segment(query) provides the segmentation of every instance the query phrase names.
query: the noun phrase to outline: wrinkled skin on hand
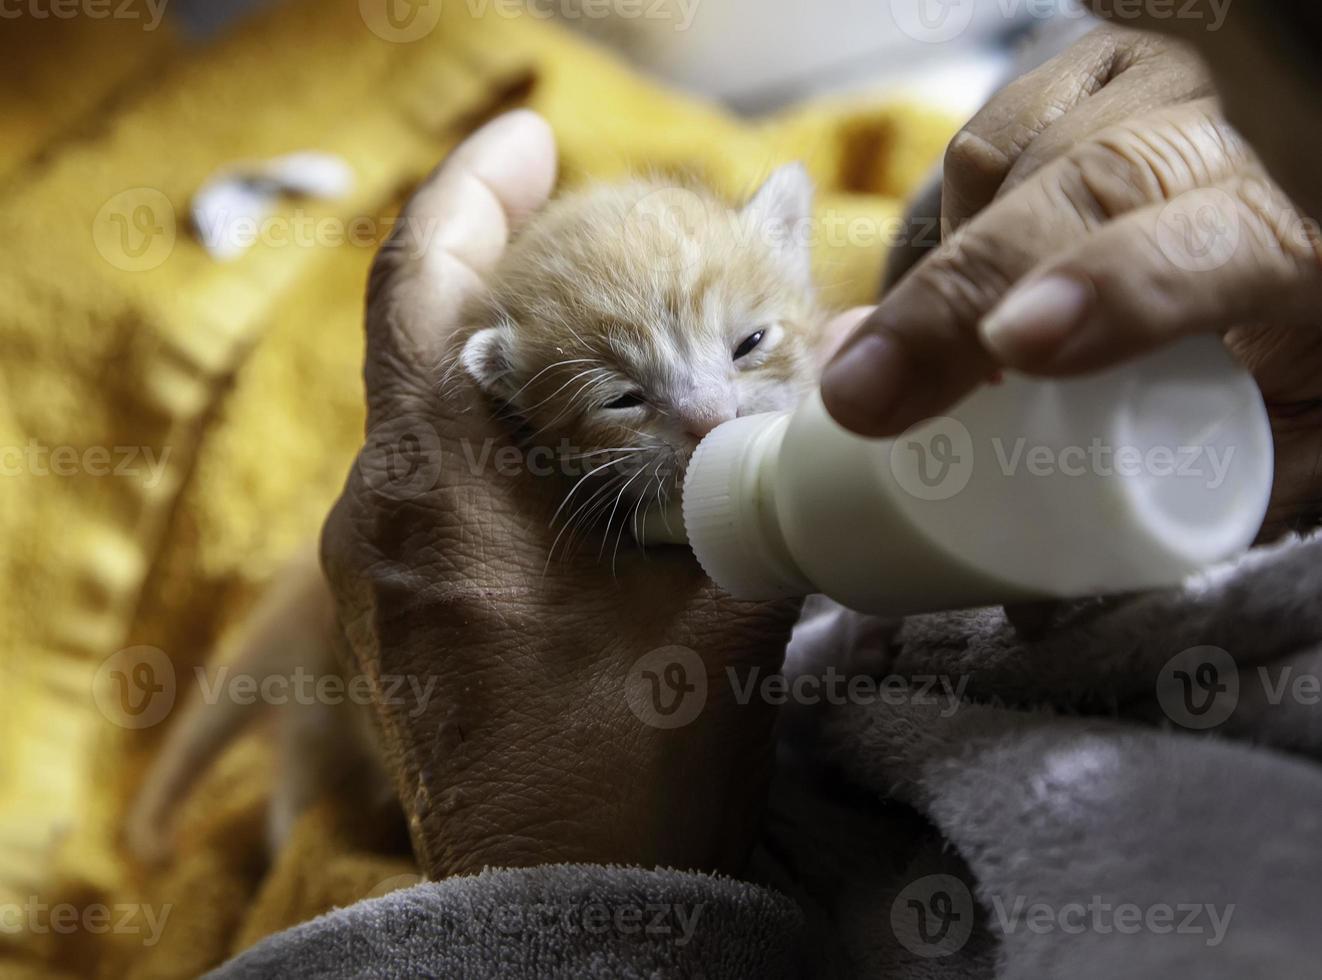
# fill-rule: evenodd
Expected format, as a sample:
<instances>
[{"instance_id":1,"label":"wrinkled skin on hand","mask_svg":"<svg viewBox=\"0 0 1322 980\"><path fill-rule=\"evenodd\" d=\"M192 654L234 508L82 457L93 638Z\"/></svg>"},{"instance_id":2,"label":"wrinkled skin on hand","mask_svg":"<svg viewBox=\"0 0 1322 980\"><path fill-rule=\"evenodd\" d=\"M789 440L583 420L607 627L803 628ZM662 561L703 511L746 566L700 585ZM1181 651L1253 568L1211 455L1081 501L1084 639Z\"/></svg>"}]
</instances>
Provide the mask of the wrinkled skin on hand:
<instances>
[{"instance_id":1,"label":"wrinkled skin on hand","mask_svg":"<svg viewBox=\"0 0 1322 980\"><path fill-rule=\"evenodd\" d=\"M1174 37L1196 51L1208 65L1227 118L1247 138L1271 175L1303 212L1322 218L1322 180L1318 179L1318 161L1322 159L1322 34L1318 33L1319 18L1315 12L1301 20L1299 14L1286 13L1289 7L1307 7L1307 0L1263 0L1247 4L1217 0L1182 0L1183 16L1171 16L1153 4L1117 4L1116 0L1090 0L1095 13L1123 23Z\"/></svg>"},{"instance_id":2,"label":"wrinkled skin on hand","mask_svg":"<svg viewBox=\"0 0 1322 980\"><path fill-rule=\"evenodd\" d=\"M1207 98L1215 94L1210 74L1197 55L1182 44L1150 33L1104 25L1096 28L1050 62L1010 82L962 128L949 145L943 163L942 229L953 234L984 208L1081 143L1112 127L1161 109Z\"/></svg>"},{"instance_id":3,"label":"wrinkled skin on hand","mask_svg":"<svg viewBox=\"0 0 1322 980\"><path fill-rule=\"evenodd\" d=\"M594 545L548 563L551 517L565 489L561 481L496 467L492 457L512 441L476 391L440 369L462 302L477 289L513 231L545 202L555 181L555 145L548 126L528 111L498 118L463 144L418 191L373 269L368 302L365 377L369 410L367 442L323 531L322 558L357 665L376 681L381 743L400 791L419 862L430 877L559 862L589 862L734 871L754 842L769 771L774 709L755 699L738 705L725 668L777 670L797 607L735 603L718 594L686 553L621 548L615 571ZM710 678L696 718L675 728L661 711L698 681L695 663ZM436 682L430 700L388 695L393 677ZM698 658L666 652L639 659L671 644L690 648Z\"/></svg>"},{"instance_id":4,"label":"wrinkled skin on hand","mask_svg":"<svg viewBox=\"0 0 1322 980\"><path fill-rule=\"evenodd\" d=\"M941 412L1006 367L1037 376L1065 377L1109 367L1191 333L1218 332L1254 374L1272 413L1277 453L1276 487L1264 537L1315 520L1322 492L1322 346L1318 310L1322 308L1322 250L1315 225L1293 205L1207 91L1208 74L1185 48L1149 35L1103 28L1048 65L1004 90L954 139L947 157L945 216L954 232L906 276L860 326L824 374L824 401L838 421L863 435L890 436ZM1224 31L1244 22L1231 13Z\"/></svg>"}]
</instances>

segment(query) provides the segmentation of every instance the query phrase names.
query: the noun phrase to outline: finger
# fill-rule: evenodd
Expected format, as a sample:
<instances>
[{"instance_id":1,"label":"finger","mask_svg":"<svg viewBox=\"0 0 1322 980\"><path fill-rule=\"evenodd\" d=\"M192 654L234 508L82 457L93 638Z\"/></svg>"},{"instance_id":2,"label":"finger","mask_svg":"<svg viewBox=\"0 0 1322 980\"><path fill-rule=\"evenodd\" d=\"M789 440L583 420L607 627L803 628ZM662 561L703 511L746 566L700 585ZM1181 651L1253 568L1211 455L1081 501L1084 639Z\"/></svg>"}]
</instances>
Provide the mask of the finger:
<instances>
[{"instance_id":1,"label":"finger","mask_svg":"<svg viewBox=\"0 0 1322 980\"><path fill-rule=\"evenodd\" d=\"M942 206L943 227L949 232L955 231L992 201L1018 159L1046 129L1104 86L1111 73L1125 34L1104 27L1090 33L1052 60L1012 81L992 97L952 140L945 155Z\"/></svg>"},{"instance_id":2,"label":"finger","mask_svg":"<svg viewBox=\"0 0 1322 980\"><path fill-rule=\"evenodd\" d=\"M997 193L1005 194L1028 179L1041 168L1102 131L1131 119L1140 118L1160 109L1210 97L1215 92L1207 69L1191 49L1170 40L1139 33L1118 55L1111 67L1111 77L1102 87L1047 127L1014 162Z\"/></svg>"},{"instance_id":3,"label":"finger","mask_svg":"<svg viewBox=\"0 0 1322 980\"><path fill-rule=\"evenodd\" d=\"M825 325L818 346L818 363L824 367L834 356L855 331L874 311L876 307L856 307L836 316Z\"/></svg>"},{"instance_id":4,"label":"finger","mask_svg":"<svg viewBox=\"0 0 1322 980\"><path fill-rule=\"evenodd\" d=\"M1007 193L1050 162L1104 129L1145 115L1157 109L1207 97L1213 92L1209 75L1194 52L1175 42L1139 32L1099 28L1057 58L1005 88L966 127L947 150L943 218L946 228L954 231L998 196Z\"/></svg>"},{"instance_id":5,"label":"finger","mask_svg":"<svg viewBox=\"0 0 1322 980\"><path fill-rule=\"evenodd\" d=\"M1221 331L1249 322L1310 323L1322 300L1322 272L1315 230L1265 176L1253 175L1183 194L1164 205L1154 205L1125 216L1033 272L984 319L979 329L985 344L1001 363L1031 373L1056 376L1096 371L1190 334Z\"/></svg>"},{"instance_id":6,"label":"finger","mask_svg":"<svg viewBox=\"0 0 1322 980\"><path fill-rule=\"evenodd\" d=\"M1250 159L1246 149L1209 103L1192 103L1108 131L1040 171L1037 176L991 206L922 263L886 297L823 374L822 396L833 417L847 428L866 436L892 435L944 409L998 369L999 363L977 335L980 321L1022 277L1120 215L1231 176Z\"/></svg>"},{"instance_id":7,"label":"finger","mask_svg":"<svg viewBox=\"0 0 1322 980\"><path fill-rule=\"evenodd\" d=\"M404 209L393 232L376 259L369 291L367 370L368 392L394 387L393 373L424 374L432 369L459 311L500 257L513 231L547 201L556 179L556 148L549 124L532 111L520 110L500 116L469 137L424 181Z\"/></svg>"}]
</instances>

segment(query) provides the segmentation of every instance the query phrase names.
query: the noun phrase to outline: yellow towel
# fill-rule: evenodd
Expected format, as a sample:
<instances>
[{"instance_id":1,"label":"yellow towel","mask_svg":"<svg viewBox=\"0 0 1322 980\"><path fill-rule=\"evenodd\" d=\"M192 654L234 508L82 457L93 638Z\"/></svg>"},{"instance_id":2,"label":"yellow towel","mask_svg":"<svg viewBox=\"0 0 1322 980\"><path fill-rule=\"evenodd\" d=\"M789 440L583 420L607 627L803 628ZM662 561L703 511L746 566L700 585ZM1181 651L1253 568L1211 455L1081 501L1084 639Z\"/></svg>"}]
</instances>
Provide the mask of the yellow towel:
<instances>
[{"instance_id":1,"label":"yellow towel","mask_svg":"<svg viewBox=\"0 0 1322 980\"><path fill-rule=\"evenodd\" d=\"M0 621L0 976L191 976L276 929L416 879L400 840L351 806L330 799L308 813L275 867L265 868L260 834L267 760L260 738L247 738L225 756L188 805L178 863L154 880L134 873L117 848L116 824L124 802L201 661L243 613L276 564L317 529L361 438L361 292L373 249L408 190L475 122L517 101L543 112L558 131L566 184L639 171L695 173L731 195L749 191L781 161L803 158L820 186L818 270L830 302L844 307L873 296L899 200L938 156L953 128L951 120L911 107L836 101L749 123L632 74L603 51L545 22L504 17L500 4L475 18L465 4L431 4L441 19L408 39L355 0L299 0L253 22L215 45L195 51L163 34L111 50L120 34L90 32L76 21L45 44L75 57L83 79L104 63L116 80L114 97L23 114L0 160L0 534L0 580L7 594ZM231 264L215 264L189 236L185 212L191 190L224 162L315 147L344 155L360 176L351 200L290 204L256 247ZM140 678L160 688L139 715L131 684ZM29 35L0 32L0 65Z\"/></svg>"}]
</instances>

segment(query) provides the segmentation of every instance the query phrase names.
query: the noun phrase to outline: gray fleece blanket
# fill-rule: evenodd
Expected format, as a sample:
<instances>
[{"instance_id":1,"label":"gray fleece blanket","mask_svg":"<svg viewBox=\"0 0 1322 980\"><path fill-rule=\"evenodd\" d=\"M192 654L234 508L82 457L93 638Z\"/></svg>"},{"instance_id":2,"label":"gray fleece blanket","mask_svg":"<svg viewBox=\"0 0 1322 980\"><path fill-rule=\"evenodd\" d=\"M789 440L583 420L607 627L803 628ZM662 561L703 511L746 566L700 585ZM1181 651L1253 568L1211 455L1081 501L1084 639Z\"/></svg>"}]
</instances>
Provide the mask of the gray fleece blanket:
<instances>
[{"instance_id":1,"label":"gray fleece blanket","mask_svg":"<svg viewBox=\"0 0 1322 980\"><path fill-rule=\"evenodd\" d=\"M840 645L840 660L871 679L840 698L824 683L821 696L786 713L779 769L761 845L746 882L659 870L556 866L427 883L344 909L267 940L214 973L218 977L884 977L904 980L1170 978L1294 980L1322 976L1322 769L1316 764L1322 749L1322 537L1267 547L1174 591L1060 608L1028 636L993 609L918 617L893 625L838 617L827 624ZM787 670L802 675L837 668L794 660ZM801 630L821 629L826 620L808 618Z\"/></svg>"}]
</instances>

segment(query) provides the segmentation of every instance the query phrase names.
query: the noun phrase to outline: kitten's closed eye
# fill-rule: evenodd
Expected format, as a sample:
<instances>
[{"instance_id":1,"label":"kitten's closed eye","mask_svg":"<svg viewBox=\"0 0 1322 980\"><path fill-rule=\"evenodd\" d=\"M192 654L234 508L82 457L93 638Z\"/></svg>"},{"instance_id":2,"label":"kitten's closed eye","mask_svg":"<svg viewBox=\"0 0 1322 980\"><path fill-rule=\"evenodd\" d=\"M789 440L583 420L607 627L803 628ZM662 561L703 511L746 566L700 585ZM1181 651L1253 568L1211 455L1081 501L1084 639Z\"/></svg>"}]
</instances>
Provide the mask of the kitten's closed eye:
<instances>
[{"instance_id":1,"label":"kitten's closed eye","mask_svg":"<svg viewBox=\"0 0 1322 980\"><path fill-rule=\"evenodd\" d=\"M644 399L640 393L633 392L621 396L603 405L602 408L609 410L619 410L640 407L645 404Z\"/></svg>"}]
</instances>

